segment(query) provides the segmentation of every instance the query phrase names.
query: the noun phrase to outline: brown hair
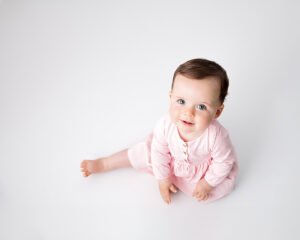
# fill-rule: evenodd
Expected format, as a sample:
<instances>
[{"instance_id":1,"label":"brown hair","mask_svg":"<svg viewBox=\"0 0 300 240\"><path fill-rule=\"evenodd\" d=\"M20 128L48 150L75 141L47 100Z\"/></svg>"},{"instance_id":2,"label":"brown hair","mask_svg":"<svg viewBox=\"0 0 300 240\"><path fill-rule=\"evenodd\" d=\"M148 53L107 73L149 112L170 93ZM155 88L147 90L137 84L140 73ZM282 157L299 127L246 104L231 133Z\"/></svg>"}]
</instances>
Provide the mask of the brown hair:
<instances>
[{"instance_id":1,"label":"brown hair","mask_svg":"<svg viewBox=\"0 0 300 240\"><path fill-rule=\"evenodd\" d=\"M192 59L180 65L179 66L174 73L172 83L171 90L173 89L175 77L179 74L183 75L186 77L194 79L200 80L207 77L217 77L220 81L220 92L219 99L222 105L228 92L229 80L226 72L220 65L215 62L209 60L203 59Z\"/></svg>"}]
</instances>

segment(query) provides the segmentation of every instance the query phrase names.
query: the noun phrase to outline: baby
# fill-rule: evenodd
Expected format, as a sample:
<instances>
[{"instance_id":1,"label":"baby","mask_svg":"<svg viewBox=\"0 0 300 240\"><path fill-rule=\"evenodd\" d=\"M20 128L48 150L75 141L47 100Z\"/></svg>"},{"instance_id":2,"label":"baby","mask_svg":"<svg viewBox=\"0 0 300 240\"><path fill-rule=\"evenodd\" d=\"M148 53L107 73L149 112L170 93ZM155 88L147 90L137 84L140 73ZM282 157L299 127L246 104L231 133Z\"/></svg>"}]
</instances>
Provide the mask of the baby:
<instances>
[{"instance_id":1,"label":"baby","mask_svg":"<svg viewBox=\"0 0 300 240\"><path fill-rule=\"evenodd\" d=\"M170 99L169 112L158 121L152 133L144 141L110 156L93 160L85 160L81 162L81 170L86 177L94 173L100 173L126 167L131 167L152 174L157 179L161 197L167 203L171 203L171 194L177 192L178 189L200 201L210 202L218 199L230 193L233 189L238 169L235 153L227 131L217 120L224 108L224 102L228 89L229 81L225 70L215 62L204 59L193 59L180 65L175 71L169 95Z\"/></svg>"}]
</instances>

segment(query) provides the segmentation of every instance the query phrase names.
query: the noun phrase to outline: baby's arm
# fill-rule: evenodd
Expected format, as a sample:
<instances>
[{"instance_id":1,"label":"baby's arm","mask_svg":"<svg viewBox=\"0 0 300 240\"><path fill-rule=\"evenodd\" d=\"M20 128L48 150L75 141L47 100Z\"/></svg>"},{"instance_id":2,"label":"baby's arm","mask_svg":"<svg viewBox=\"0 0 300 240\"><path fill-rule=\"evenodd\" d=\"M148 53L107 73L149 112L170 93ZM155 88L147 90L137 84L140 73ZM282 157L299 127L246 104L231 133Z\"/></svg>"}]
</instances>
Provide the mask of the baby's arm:
<instances>
[{"instance_id":1,"label":"baby's arm","mask_svg":"<svg viewBox=\"0 0 300 240\"><path fill-rule=\"evenodd\" d=\"M197 184L195 188L192 196L196 198L199 201L203 200L207 200L208 197L210 192L213 188L203 177Z\"/></svg>"},{"instance_id":2,"label":"baby's arm","mask_svg":"<svg viewBox=\"0 0 300 240\"><path fill-rule=\"evenodd\" d=\"M224 128L220 128L216 136L213 146L211 150L211 155L212 159L207 171L204 177L198 183L194 191L193 196L200 200L206 200L209 196L210 191L219 184L224 181L231 171L233 165L236 160L236 158L233 147L228 134Z\"/></svg>"},{"instance_id":3,"label":"baby's arm","mask_svg":"<svg viewBox=\"0 0 300 240\"><path fill-rule=\"evenodd\" d=\"M160 180L158 181L159 185L159 190L162 198L168 205L171 201L171 195L170 191L176 194L177 190L170 180L168 179L164 179L166 180Z\"/></svg>"},{"instance_id":4,"label":"baby's arm","mask_svg":"<svg viewBox=\"0 0 300 240\"><path fill-rule=\"evenodd\" d=\"M176 188L172 183L170 179L171 172L170 167L171 156L167 142L165 136L165 120L163 117L157 124L154 130L152 143L151 146L151 162L154 176L158 181L159 189L161 196L165 202L169 204L171 201L170 191L172 192L176 192Z\"/></svg>"}]
</instances>

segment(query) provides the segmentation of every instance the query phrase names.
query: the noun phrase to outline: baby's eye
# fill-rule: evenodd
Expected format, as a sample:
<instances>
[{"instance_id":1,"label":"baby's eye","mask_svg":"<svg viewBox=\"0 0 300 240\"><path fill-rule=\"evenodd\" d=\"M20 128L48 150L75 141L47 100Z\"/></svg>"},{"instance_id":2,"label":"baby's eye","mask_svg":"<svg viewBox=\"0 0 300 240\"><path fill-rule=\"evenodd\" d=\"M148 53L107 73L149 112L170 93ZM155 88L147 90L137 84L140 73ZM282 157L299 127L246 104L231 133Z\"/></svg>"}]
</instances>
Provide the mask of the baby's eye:
<instances>
[{"instance_id":1,"label":"baby's eye","mask_svg":"<svg viewBox=\"0 0 300 240\"><path fill-rule=\"evenodd\" d=\"M203 110L202 111L207 109L205 105L204 104L200 104L195 107L199 110Z\"/></svg>"},{"instance_id":2,"label":"baby's eye","mask_svg":"<svg viewBox=\"0 0 300 240\"><path fill-rule=\"evenodd\" d=\"M183 104L186 102L182 99L178 99L176 102L182 105Z\"/></svg>"}]
</instances>

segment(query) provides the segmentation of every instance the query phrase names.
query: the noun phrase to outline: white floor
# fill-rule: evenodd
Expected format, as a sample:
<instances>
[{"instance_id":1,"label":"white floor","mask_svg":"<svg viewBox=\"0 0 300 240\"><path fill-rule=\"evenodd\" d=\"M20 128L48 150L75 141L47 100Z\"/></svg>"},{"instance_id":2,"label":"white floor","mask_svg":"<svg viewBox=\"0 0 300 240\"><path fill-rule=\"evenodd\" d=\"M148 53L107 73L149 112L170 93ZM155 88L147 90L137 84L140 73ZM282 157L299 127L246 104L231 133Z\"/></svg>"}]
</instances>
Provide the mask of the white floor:
<instances>
[{"instance_id":1,"label":"white floor","mask_svg":"<svg viewBox=\"0 0 300 240\"><path fill-rule=\"evenodd\" d=\"M31 239L223 239L299 239L300 191L299 160L299 68L299 3L295 1L253 1L244 5L239 1L149 1L144 3L140 1L0 1L0 215L0 240ZM150 176L129 169L83 178L79 168L80 160L106 155L129 146L143 139L161 115L167 111L169 89L173 72L180 63L195 57L203 57L217 61L227 70L231 83L225 110L220 120L230 132L239 157L240 173L236 189L230 196L211 204L199 203L181 193L176 194L171 205L164 204L160 198L155 180Z\"/></svg>"}]
</instances>

